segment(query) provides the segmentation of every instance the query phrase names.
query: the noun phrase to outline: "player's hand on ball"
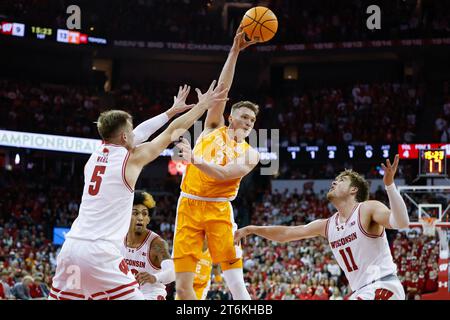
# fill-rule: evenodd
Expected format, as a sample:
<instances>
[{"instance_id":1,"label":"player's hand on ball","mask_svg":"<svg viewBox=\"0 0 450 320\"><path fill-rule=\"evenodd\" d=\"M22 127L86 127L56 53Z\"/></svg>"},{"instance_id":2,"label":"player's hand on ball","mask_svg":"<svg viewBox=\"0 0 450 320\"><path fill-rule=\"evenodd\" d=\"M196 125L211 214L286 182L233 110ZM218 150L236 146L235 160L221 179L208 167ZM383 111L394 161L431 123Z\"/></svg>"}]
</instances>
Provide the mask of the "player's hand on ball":
<instances>
[{"instance_id":1,"label":"player's hand on ball","mask_svg":"<svg viewBox=\"0 0 450 320\"><path fill-rule=\"evenodd\" d=\"M186 105L186 100L189 94L190 90L190 86L184 85L182 88L180 85L179 90L177 96L174 97L174 102L172 106L168 111L169 116L171 117L175 115L183 112L192 108L195 104Z\"/></svg>"},{"instance_id":2,"label":"player's hand on ball","mask_svg":"<svg viewBox=\"0 0 450 320\"><path fill-rule=\"evenodd\" d=\"M189 163L193 162L193 156L191 146L188 140L184 138L182 138L180 142L176 144L176 146L179 150L178 156Z\"/></svg>"},{"instance_id":3,"label":"player's hand on ball","mask_svg":"<svg viewBox=\"0 0 450 320\"><path fill-rule=\"evenodd\" d=\"M141 286L146 283L152 284L156 282L156 277L150 274L145 272L141 272L136 275L136 279L138 282L140 286Z\"/></svg>"},{"instance_id":4,"label":"player's hand on ball","mask_svg":"<svg viewBox=\"0 0 450 320\"><path fill-rule=\"evenodd\" d=\"M384 171L384 175L383 180L385 185L388 186L394 183L394 177L398 167L399 159L399 155L397 154L394 159L392 166L389 159L386 160L386 164L385 166L382 162L381 166Z\"/></svg>"},{"instance_id":5,"label":"player's hand on ball","mask_svg":"<svg viewBox=\"0 0 450 320\"><path fill-rule=\"evenodd\" d=\"M198 96L198 103L204 105L208 109L213 107L220 103L228 101L228 92L229 88L225 87L225 83L221 83L215 88L216 83L215 79L211 84L207 92L203 94L197 87L196 91Z\"/></svg>"},{"instance_id":6,"label":"player's hand on ball","mask_svg":"<svg viewBox=\"0 0 450 320\"><path fill-rule=\"evenodd\" d=\"M239 27L235 36L234 40L233 47L241 51L250 46L257 43L259 41L252 40L248 40L247 41L245 32L243 31L241 27Z\"/></svg>"},{"instance_id":7,"label":"player's hand on ball","mask_svg":"<svg viewBox=\"0 0 450 320\"><path fill-rule=\"evenodd\" d=\"M257 41L250 41L246 39L245 32L241 29L243 28L239 27L235 36L233 45L232 49L234 49L240 51L241 51L253 44L257 43Z\"/></svg>"}]
</instances>

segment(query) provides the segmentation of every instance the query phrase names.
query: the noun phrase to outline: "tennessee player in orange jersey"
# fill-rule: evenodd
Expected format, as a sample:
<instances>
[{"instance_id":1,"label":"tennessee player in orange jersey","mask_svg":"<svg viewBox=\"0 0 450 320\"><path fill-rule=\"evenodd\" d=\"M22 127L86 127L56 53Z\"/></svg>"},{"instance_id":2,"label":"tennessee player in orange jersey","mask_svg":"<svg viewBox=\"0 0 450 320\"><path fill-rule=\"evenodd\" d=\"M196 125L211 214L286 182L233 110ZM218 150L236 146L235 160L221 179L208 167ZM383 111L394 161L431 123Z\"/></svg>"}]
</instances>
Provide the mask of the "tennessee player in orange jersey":
<instances>
[{"instance_id":1,"label":"tennessee player in orange jersey","mask_svg":"<svg viewBox=\"0 0 450 320\"><path fill-rule=\"evenodd\" d=\"M226 103L218 103L206 114L205 129L200 136L193 150L186 139L177 145L183 158L189 162L181 184L181 194L178 202L176 224L172 257L174 261L176 276L176 289L180 299L196 300L193 285L197 263L201 259L203 239L207 237L209 251L214 264L220 264L227 285L235 300L249 300L250 296L246 289L243 277L241 247L233 244L233 236L236 229L231 202L236 197L241 179L251 171L259 161L259 153L245 141L253 128L259 109L257 105L248 101L241 101L232 106L229 118L229 126L225 126L224 111ZM241 50L254 43L246 40L243 32L238 29L234 42L220 76L219 82L230 89L233 79L238 56Z\"/></svg>"}]
</instances>

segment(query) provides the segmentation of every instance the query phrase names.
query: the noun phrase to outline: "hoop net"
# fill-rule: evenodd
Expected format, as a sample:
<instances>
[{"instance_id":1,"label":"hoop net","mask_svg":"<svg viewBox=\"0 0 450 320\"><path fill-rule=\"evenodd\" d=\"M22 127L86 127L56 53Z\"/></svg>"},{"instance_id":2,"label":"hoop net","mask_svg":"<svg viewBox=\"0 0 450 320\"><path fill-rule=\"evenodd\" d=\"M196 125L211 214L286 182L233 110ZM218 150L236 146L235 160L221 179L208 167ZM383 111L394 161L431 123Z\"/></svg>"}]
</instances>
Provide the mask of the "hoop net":
<instances>
[{"instance_id":1,"label":"hoop net","mask_svg":"<svg viewBox=\"0 0 450 320\"><path fill-rule=\"evenodd\" d=\"M419 221L422 225L423 230L423 234L429 236L435 237L436 235L436 224L438 221L438 219L434 217L423 217L419 219Z\"/></svg>"},{"instance_id":2,"label":"hoop net","mask_svg":"<svg viewBox=\"0 0 450 320\"><path fill-rule=\"evenodd\" d=\"M421 228L424 235L434 237L438 237L439 241L441 259L448 259L449 255L450 214L450 185L444 185L442 186L400 186L398 189L404 199L407 206L410 217L410 228Z\"/></svg>"}]
</instances>

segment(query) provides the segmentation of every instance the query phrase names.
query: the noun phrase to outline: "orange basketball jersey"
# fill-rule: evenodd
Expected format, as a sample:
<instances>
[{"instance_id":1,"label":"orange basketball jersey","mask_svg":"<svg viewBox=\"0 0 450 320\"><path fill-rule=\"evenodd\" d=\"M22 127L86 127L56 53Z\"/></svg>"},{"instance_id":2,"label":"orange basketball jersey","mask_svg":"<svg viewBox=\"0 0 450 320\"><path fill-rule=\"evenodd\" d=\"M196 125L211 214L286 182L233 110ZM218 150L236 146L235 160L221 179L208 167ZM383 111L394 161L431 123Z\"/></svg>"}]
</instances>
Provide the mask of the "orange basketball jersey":
<instances>
[{"instance_id":1,"label":"orange basketball jersey","mask_svg":"<svg viewBox=\"0 0 450 320\"><path fill-rule=\"evenodd\" d=\"M195 156L202 157L205 162L212 162L218 165L224 166L238 158L246 152L250 146L246 141L239 143L229 137L227 133L228 127L223 126L200 138L194 148L193 152ZM181 186L181 190L185 193L200 197L213 198L221 198L229 200L233 200L237 195L241 178L220 181L213 178L204 173L192 164L188 164Z\"/></svg>"}]
</instances>

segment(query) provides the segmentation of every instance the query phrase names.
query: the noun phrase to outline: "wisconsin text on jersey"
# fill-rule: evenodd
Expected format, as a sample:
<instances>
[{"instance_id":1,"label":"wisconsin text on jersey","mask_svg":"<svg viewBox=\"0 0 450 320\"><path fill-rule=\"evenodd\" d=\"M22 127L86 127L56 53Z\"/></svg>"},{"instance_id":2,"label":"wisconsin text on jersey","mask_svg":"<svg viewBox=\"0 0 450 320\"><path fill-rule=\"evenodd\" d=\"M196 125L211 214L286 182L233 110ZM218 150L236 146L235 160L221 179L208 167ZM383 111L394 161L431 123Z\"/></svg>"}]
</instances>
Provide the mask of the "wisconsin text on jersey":
<instances>
[{"instance_id":1,"label":"wisconsin text on jersey","mask_svg":"<svg viewBox=\"0 0 450 320\"><path fill-rule=\"evenodd\" d=\"M144 268L146 267L146 263L142 261L138 261L129 259L125 259L125 261L129 266L133 267L137 267Z\"/></svg>"},{"instance_id":2,"label":"wisconsin text on jersey","mask_svg":"<svg viewBox=\"0 0 450 320\"><path fill-rule=\"evenodd\" d=\"M344 245L353 241L357 239L357 235L356 232L355 232L350 235L342 238L335 241L331 241L330 243L333 249Z\"/></svg>"}]
</instances>

